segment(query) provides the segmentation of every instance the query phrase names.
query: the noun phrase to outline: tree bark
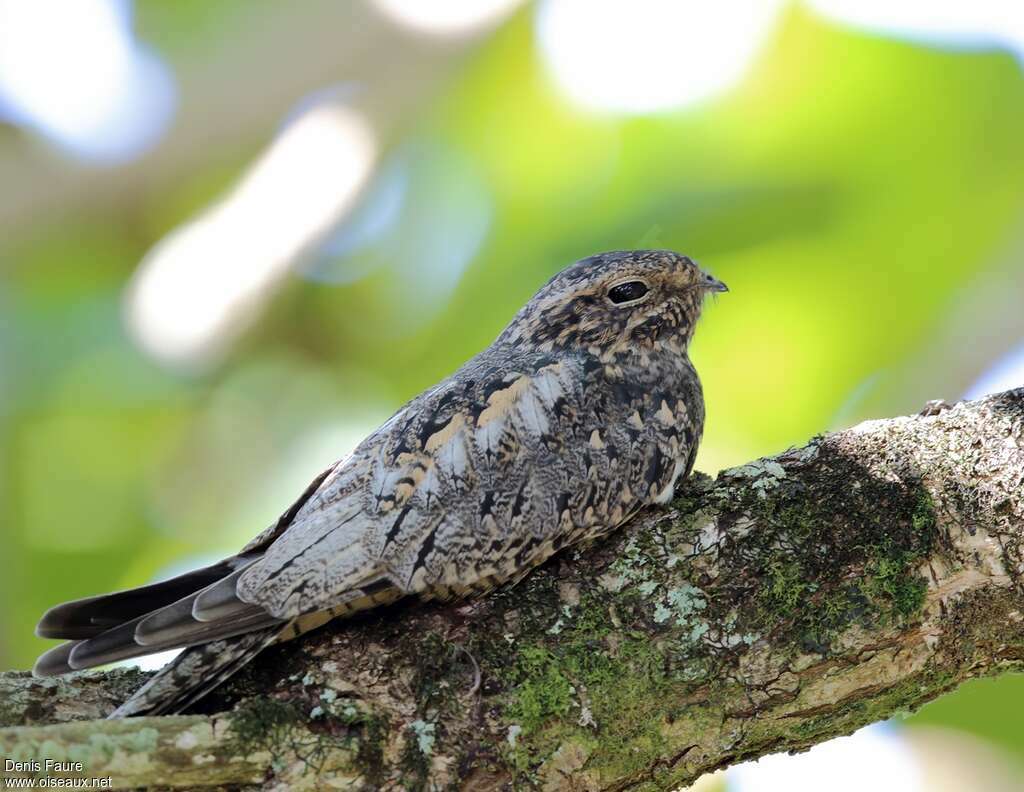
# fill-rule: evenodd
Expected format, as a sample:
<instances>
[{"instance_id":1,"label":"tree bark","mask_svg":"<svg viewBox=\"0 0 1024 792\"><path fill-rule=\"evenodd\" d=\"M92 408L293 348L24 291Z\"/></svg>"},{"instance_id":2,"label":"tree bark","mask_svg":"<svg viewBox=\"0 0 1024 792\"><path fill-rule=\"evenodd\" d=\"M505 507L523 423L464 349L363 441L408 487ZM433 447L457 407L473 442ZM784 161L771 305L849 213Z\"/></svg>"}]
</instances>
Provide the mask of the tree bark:
<instances>
[{"instance_id":1,"label":"tree bark","mask_svg":"<svg viewBox=\"0 0 1024 792\"><path fill-rule=\"evenodd\" d=\"M716 481L695 475L668 508L647 510L621 531L591 547L565 552L518 585L470 603L403 603L272 649L200 704L196 715L97 721L142 680L142 672L119 670L37 682L22 672L0 677L0 754L7 759L82 761L81 777L110 777L115 787L428 789L663 790L683 785L710 771L772 752L799 750L918 706L973 677L1024 669L1024 389L915 416L875 421L813 439L806 446L720 473Z\"/></svg>"}]
</instances>

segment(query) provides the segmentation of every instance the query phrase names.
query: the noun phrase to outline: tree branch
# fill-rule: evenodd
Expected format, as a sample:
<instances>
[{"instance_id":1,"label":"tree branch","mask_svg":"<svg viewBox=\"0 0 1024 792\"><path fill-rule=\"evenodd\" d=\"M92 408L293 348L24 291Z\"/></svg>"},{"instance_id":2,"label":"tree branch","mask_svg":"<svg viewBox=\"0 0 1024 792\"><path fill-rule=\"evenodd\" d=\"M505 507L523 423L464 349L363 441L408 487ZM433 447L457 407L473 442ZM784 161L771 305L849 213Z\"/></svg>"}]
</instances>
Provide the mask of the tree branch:
<instances>
[{"instance_id":1,"label":"tree branch","mask_svg":"<svg viewBox=\"0 0 1024 792\"><path fill-rule=\"evenodd\" d=\"M927 415L868 422L774 457L689 482L669 509L648 511L612 537L590 548L564 553L521 584L468 604L401 604L270 650L206 701L198 715L112 722L87 720L106 714L145 675L121 670L39 682L19 673L0 680L0 755L9 759L81 760L85 777L110 776L117 787L250 785L293 789L327 784L366 789L426 788L588 790L668 789L744 759L807 747L929 701L968 678L1024 669L1024 389Z\"/></svg>"}]
</instances>

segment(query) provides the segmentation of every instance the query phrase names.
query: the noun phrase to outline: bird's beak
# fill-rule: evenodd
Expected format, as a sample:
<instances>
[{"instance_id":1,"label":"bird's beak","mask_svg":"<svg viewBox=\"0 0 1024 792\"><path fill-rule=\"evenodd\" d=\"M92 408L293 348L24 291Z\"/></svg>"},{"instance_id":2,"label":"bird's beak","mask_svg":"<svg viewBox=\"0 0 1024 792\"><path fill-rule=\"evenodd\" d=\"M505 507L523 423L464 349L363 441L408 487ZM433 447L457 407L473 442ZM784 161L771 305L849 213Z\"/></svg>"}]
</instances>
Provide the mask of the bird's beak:
<instances>
[{"instance_id":1,"label":"bird's beak","mask_svg":"<svg viewBox=\"0 0 1024 792\"><path fill-rule=\"evenodd\" d=\"M728 292L729 290L725 283L704 272L703 279L704 281L703 286L706 291L717 293Z\"/></svg>"}]
</instances>

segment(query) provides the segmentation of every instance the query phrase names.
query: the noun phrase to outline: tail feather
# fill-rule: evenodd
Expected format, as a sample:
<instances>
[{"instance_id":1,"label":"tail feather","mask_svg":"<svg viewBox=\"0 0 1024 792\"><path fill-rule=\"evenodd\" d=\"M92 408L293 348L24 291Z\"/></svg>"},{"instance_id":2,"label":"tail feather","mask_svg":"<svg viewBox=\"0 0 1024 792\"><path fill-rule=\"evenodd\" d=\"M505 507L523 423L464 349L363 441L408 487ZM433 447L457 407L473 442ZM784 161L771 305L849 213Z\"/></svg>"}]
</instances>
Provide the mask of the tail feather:
<instances>
[{"instance_id":1,"label":"tail feather","mask_svg":"<svg viewBox=\"0 0 1024 792\"><path fill-rule=\"evenodd\" d=\"M38 657L32 669L33 676L40 678L52 677L67 673L73 670L69 663L70 655L76 646L80 645L83 641L71 641L59 645L48 650Z\"/></svg>"},{"instance_id":2,"label":"tail feather","mask_svg":"<svg viewBox=\"0 0 1024 792\"><path fill-rule=\"evenodd\" d=\"M276 626L197 646L187 649L155 675L131 697L108 716L111 720L135 716L177 714L226 680L278 638L284 628Z\"/></svg>"},{"instance_id":3,"label":"tail feather","mask_svg":"<svg viewBox=\"0 0 1024 792\"><path fill-rule=\"evenodd\" d=\"M230 558L213 565L186 573L167 580L132 589L65 602L50 609L42 616L36 628L38 637L79 640L93 637L125 622L173 603L190 594L208 587L229 576L241 566L246 567L253 561L253 555L244 555Z\"/></svg>"},{"instance_id":4,"label":"tail feather","mask_svg":"<svg viewBox=\"0 0 1024 792\"><path fill-rule=\"evenodd\" d=\"M167 649L199 645L283 624L284 620L272 616L262 607L243 602L231 593L240 573L260 558L261 554L252 553L233 557L219 564L160 583L110 595L90 598L57 606L44 615L36 631L41 635L72 638L71 642L52 649L40 657L33 670L36 676L52 676L145 655ZM216 592L208 619L202 620L193 615L194 604L206 592Z\"/></svg>"},{"instance_id":5,"label":"tail feather","mask_svg":"<svg viewBox=\"0 0 1024 792\"><path fill-rule=\"evenodd\" d=\"M68 658L68 666L75 671L93 666L117 661L137 656L136 651L151 652L150 648L143 648L136 644L133 637L136 626L143 617L138 617L102 633L92 638L77 642L70 651Z\"/></svg>"},{"instance_id":6,"label":"tail feather","mask_svg":"<svg viewBox=\"0 0 1024 792\"><path fill-rule=\"evenodd\" d=\"M177 647L189 647L111 716L178 711L213 688L288 630L291 637L303 631L252 602L262 598L239 596L237 590L243 572L262 559L267 548L278 539L336 466L332 466L317 477L279 520L235 555L216 564L140 588L91 597L57 605L45 613L36 628L39 637L69 639L65 643L44 653L35 663L34 675L46 677Z\"/></svg>"},{"instance_id":7,"label":"tail feather","mask_svg":"<svg viewBox=\"0 0 1024 792\"><path fill-rule=\"evenodd\" d=\"M240 600L237 593L237 583L242 574L258 560L263 556L259 555L224 578L198 592L192 605L192 616L199 621L212 621L230 617L235 618L252 606Z\"/></svg>"},{"instance_id":8,"label":"tail feather","mask_svg":"<svg viewBox=\"0 0 1024 792\"><path fill-rule=\"evenodd\" d=\"M241 604L234 612L214 620L200 621L192 615L193 596L184 600L145 616L136 625L133 632L134 641L154 651L162 645L173 644L180 646L202 643L236 634L239 627L246 626L249 630L259 626L266 626L281 621L259 606Z\"/></svg>"}]
</instances>

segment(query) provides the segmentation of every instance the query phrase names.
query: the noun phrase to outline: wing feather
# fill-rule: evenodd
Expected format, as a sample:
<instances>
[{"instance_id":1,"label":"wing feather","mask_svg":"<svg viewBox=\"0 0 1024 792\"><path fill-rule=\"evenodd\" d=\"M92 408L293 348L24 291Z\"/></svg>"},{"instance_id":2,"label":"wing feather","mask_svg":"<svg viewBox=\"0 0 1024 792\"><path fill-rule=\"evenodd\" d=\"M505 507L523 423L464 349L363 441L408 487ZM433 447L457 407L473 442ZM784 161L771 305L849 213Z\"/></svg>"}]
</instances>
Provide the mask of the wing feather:
<instances>
[{"instance_id":1,"label":"wing feather","mask_svg":"<svg viewBox=\"0 0 1024 792\"><path fill-rule=\"evenodd\" d=\"M547 526L544 505L538 499L545 479L568 482L576 472L560 468L564 461L553 456L546 446L549 433L557 433L560 404L578 398L579 377L561 364L510 362L500 367L471 361L459 375L415 400L361 444L267 549L265 556L238 576L237 595L241 601L260 605L276 618L287 619L343 604L371 581L386 579L403 594L420 593L439 585L473 588L475 577L507 574L510 564L486 561L495 540L502 540L500 547L547 547L530 533L558 529L557 519ZM508 492L509 480L534 479L529 503L511 493L495 502L494 493ZM193 613L205 615L205 596ZM481 506L491 496L488 509Z\"/></svg>"}]
</instances>

